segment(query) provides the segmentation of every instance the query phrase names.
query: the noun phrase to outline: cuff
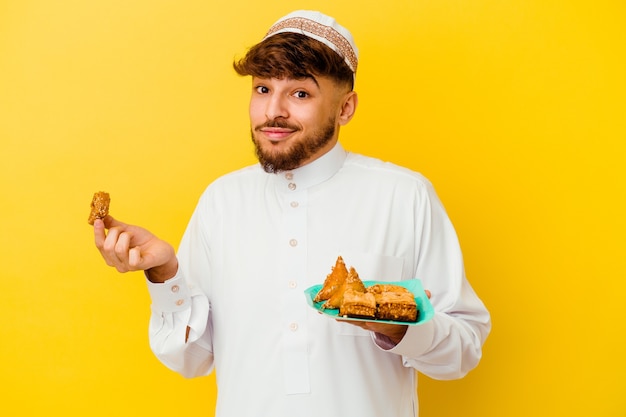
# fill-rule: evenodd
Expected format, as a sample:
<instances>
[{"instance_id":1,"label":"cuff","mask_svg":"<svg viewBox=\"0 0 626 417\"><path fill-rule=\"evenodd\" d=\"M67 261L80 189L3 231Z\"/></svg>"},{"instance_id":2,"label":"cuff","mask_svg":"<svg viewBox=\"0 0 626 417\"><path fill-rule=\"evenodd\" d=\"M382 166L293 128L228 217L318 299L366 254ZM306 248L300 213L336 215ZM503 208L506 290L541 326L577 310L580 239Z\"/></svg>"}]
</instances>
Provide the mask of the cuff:
<instances>
[{"instance_id":1,"label":"cuff","mask_svg":"<svg viewBox=\"0 0 626 417\"><path fill-rule=\"evenodd\" d=\"M406 333L401 341L395 346L387 337L375 334L374 340L378 347L388 352L412 358L416 357L426 352L430 349L434 336L434 327L433 320L417 326L408 326Z\"/></svg>"},{"instance_id":2,"label":"cuff","mask_svg":"<svg viewBox=\"0 0 626 417\"><path fill-rule=\"evenodd\" d=\"M190 290L182 276L177 274L163 283L153 283L146 279L147 284L152 303L154 309L163 312L172 312L183 311L191 306L191 301Z\"/></svg>"}]
</instances>

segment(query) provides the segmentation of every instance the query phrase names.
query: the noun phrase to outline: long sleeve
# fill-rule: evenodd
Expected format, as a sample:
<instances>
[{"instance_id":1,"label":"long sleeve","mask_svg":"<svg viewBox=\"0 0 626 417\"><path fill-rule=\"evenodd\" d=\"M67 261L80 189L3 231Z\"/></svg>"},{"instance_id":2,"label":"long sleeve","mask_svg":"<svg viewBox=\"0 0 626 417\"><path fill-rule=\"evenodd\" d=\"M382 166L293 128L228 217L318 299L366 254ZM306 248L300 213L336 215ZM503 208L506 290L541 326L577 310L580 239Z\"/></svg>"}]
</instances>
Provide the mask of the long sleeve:
<instances>
[{"instance_id":1,"label":"long sleeve","mask_svg":"<svg viewBox=\"0 0 626 417\"><path fill-rule=\"evenodd\" d=\"M213 351L213 332L210 311L210 303L197 280L208 273L208 256L192 256L193 253L206 253L202 235L202 229L199 225L199 216L194 213L178 250L179 269L176 275L162 284L147 283L152 302L149 329L150 346L154 354L164 365L186 377L204 376L212 371L214 362Z\"/></svg>"},{"instance_id":2,"label":"long sleeve","mask_svg":"<svg viewBox=\"0 0 626 417\"><path fill-rule=\"evenodd\" d=\"M149 331L150 347L159 360L170 369L187 377L192 377L208 374L213 368L213 357L211 343L211 331L209 318L209 306L207 298L201 293L192 291L187 285L182 277L178 275L162 284L147 283L152 300L151 315L149 325ZM187 327L189 327L189 334L187 338Z\"/></svg>"},{"instance_id":3,"label":"long sleeve","mask_svg":"<svg viewBox=\"0 0 626 417\"><path fill-rule=\"evenodd\" d=\"M432 295L431 301L436 313L431 321L420 326L410 326L403 340L395 347L378 338L374 338L379 346L403 357L403 364L436 379L454 379L463 377L479 363L482 353L482 347L491 329L490 315L482 302L477 296L466 278L461 251L456 233L445 211L431 185L427 184L424 196L418 200L415 219L416 236L419 238L417 264L415 276L422 279L425 288L430 290Z\"/></svg>"},{"instance_id":4,"label":"long sleeve","mask_svg":"<svg viewBox=\"0 0 626 417\"><path fill-rule=\"evenodd\" d=\"M412 367L424 374L436 379L455 379L463 377L478 364L482 355L482 346L490 330L491 325L489 315L480 302L472 295L467 294L465 299L461 298L457 303L458 310L449 312L437 311L435 315L431 321L421 326L409 327L405 336L398 345L394 346L383 340L376 338L377 344L382 348L388 348L388 352L397 354L402 356L404 366Z\"/></svg>"}]
</instances>

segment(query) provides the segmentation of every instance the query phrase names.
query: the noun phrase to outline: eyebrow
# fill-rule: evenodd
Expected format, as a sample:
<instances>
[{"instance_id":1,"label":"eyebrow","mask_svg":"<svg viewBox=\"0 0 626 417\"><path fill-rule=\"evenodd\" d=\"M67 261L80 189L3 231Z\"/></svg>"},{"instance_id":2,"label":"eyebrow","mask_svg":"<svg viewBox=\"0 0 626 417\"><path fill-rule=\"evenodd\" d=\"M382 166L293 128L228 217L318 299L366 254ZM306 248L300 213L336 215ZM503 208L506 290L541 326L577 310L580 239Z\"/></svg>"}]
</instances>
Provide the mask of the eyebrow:
<instances>
[{"instance_id":1,"label":"eyebrow","mask_svg":"<svg viewBox=\"0 0 626 417\"><path fill-rule=\"evenodd\" d=\"M314 75L307 75L307 76L300 78L295 78L285 77L286 79L290 79L296 81L312 80L314 83L318 88L318 89L321 88L317 79Z\"/></svg>"},{"instance_id":2,"label":"eyebrow","mask_svg":"<svg viewBox=\"0 0 626 417\"><path fill-rule=\"evenodd\" d=\"M307 78L310 78L315 83L319 90L320 86L318 82L317 79L314 75L313 75L311 75Z\"/></svg>"},{"instance_id":3,"label":"eyebrow","mask_svg":"<svg viewBox=\"0 0 626 417\"><path fill-rule=\"evenodd\" d=\"M293 78L286 76L281 79L289 80L298 81L312 80L316 87L321 91L321 87L317 79L314 75L309 75L304 77L298 78ZM253 79L261 80L266 79L280 79L282 78L272 77L267 78L263 77L253 76Z\"/></svg>"}]
</instances>

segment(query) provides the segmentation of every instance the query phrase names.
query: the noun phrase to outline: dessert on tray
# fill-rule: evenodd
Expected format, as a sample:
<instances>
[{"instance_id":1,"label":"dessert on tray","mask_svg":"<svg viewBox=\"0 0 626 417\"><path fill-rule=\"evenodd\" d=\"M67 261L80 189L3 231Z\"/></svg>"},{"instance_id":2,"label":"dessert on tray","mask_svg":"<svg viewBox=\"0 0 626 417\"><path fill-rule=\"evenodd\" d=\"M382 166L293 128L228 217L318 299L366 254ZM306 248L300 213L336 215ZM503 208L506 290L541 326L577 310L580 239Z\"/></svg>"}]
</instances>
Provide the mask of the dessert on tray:
<instances>
[{"instance_id":1,"label":"dessert on tray","mask_svg":"<svg viewBox=\"0 0 626 417\"><path fill-rule=\"evenodd\" d=\"M314 297L313 302L323 302L321 309L339 309L338 317L360 318L376 320L383 320L403 322L416 322L420 313L413 293L403 286L391 284L374 284L367 287L363 283L354 267L347 268L341 256L336 259L335 265L327 276L323 285Z\"/></svg>"}]
</instances>

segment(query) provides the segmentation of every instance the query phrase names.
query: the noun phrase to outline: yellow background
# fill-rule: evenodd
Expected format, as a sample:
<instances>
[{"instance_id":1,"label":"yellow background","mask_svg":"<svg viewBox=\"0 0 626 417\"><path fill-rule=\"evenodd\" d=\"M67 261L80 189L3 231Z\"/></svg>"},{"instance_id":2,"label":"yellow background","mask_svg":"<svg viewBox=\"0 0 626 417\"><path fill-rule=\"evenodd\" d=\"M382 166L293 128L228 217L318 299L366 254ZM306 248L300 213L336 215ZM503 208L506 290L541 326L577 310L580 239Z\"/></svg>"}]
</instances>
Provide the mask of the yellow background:
<instances>
[{"instance_id":1,"label":"yellow background","mask_svg":"<svg viewBox=\"0 0 626 417\"><path fill-rule=\"evenodd\" d=\"M162 367L148 349L149 300L141 274L120 275L106 267L93 246L91 229L86 222L92 193L103 189L113 194L112 213L124 221L140 223L176 245L202 189L217 176L255 161L249 139L247 113L249 81L235 76L230 63L263 35L276 18L296 8L322 9L351 29L362 52L356 89L361 99L356 118L341 132L345 147L419 170L433 181L457 228L465 254L468 277L493 314L493 329L479 367L463 380L441 382L422 377L419 390L422 416L626 416L623 380L626 371L625 266L626 7L623 1L465 0L254 1L76 0L0 0L0 275L1 365L0 415L35 416L57 413L67 416L213 415L215 377L186 380Z\"/></svg>"}]
</instances>

